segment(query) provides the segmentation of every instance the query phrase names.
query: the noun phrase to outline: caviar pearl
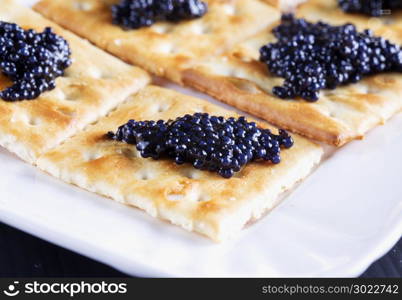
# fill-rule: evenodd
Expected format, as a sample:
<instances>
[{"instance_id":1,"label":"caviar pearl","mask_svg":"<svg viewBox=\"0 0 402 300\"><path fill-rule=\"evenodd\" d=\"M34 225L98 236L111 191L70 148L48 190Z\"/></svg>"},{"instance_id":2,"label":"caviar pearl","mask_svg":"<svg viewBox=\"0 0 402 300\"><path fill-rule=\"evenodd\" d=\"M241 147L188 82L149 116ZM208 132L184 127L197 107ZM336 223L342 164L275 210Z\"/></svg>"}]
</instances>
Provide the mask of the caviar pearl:
<instances>
[{"instance_id":1,"label":"caviar pearl","mask_svg":"<svg viewBox=\"0 0 402 300\"><path fill-rule=\"evenodd\" d=\"M55 88L55 79L63 74L65 69L72 64L70 58L71 53L69 46L66 40L52 32L52 28L46 28L42 33L38 33L33 30L24 30L14 23L0 22L0 71L13 81L13 85L0 92L0 98L7 101L31 100L37 98L41 93Z\"/></svg>"},{"instance_id":2,"label":"caviar pearl","mask_svg":"<svg viewBox=\"0 0 402 300\"><path fill-rule=\"evenodd\" d=\"M199 0L122 0L117 4L112 6L112 15L114 24L116 24L128 29L136 29L153 25L156 21L165 20L175 22L198 18L206 14L207 10L207 4Z\"/></svg>"},{"instance_id":3,"label":"caviar pearl","mask_svg":"<svg viewBox=\"0 0 402 300\"><path fill-rule=\"evenodd\" d=\"M273 94L283 99L300 97L308 101L318 101L320 89L334 89L340 85L357 82L365 76L389 71L402 72L402 51L400 47L383 38L373 36L372 31L357 32L355 25L349 24L335 27L322 22L314 24L302 19L296 19L292 14L282 15L282 24L275 28L273 32L277 39L276 43L267 44L260 49L260 60L265 63L272 74L284 78L284 84L273 88Z\"/></svg>"},{"instance_id":4,"label":"caviar pearl","mask_svg":"<svg viewBox=\"0 0 402 300\"><path fill-rule=\"evenodd\" d=\"M235 173L240 171L247 163L257 160L264 160L276 164L280 162L280 154L281 148L292 148L294 139L284 130L279 130L278 136L267 129L258 128L254 122L248 122L244 117L227 119L207 114L197 113L193 115L186 115L175 120L163 121L139 121L131 120L127 123L119 127L116 133L109 132L109 138L135 145L142 157L157 159L164 157L170 157L178 164L191 163L195 169L214 171L224 178L231 178Z\"/></svg>"},{"instance_id":5,"label":"caviar pearl","mask_svg":"<svg viewBox=\"0 0 402 300\"><path fill-rule=\"evenodd\" d=\"M338 0L339 5L344 12L353 13L360 13L372 16L378 17L382 15L388 11L391 11L397 9L402 9L402 0Z\"/></svg>"}]
</instances>

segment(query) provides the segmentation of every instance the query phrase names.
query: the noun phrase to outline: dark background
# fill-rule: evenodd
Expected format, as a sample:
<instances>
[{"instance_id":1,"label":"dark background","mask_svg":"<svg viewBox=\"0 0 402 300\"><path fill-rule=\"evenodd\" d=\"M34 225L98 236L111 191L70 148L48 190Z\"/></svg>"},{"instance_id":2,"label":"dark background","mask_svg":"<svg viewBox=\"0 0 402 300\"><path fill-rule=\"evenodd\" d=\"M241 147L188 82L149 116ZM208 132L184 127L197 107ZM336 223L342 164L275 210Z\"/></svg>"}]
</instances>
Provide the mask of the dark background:
<instances>
[{"instance_id":1,"label":"dark background","mask_svg":"<svg viewBox=\"0 0 402 300\"><path fill-rule=\"evenodd\" d=\"M56 246L1 223L0 224L0 277L125 277L128 276L109 267L60 247ZM402 277L402 238L389 253L379 260L372 264L368 270L361 276L366 277Z\"/></svg>"}]
</instances>

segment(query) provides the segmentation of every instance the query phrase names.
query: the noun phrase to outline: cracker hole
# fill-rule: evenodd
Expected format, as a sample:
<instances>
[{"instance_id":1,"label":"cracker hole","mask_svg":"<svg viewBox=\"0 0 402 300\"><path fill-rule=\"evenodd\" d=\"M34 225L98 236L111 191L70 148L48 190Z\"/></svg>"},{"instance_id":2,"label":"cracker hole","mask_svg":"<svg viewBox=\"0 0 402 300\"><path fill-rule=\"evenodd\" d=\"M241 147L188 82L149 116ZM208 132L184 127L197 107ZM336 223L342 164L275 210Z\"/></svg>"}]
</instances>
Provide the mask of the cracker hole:
<instances>
[{"instance_id":1,"label":"cracker hole","mask_svg":"<svg viewBox=\"0 0 402 300\"><path fill-rule=\"evenodd\" d=\"M231 69L230 72L230 77L238 78L242 78L242 76L241 72L238 71L240 70L235 69Z\"/></svg>"},{"instance_id":2,"label":"cracker hole","mask_svg":"<svg viewBox=\"0 0 402 300\"><path fill-rule=\"evenodd\" d=\"M226 57L225 57L221 60L224 62L220 63L210 63L212 64L208 65L208 68L213 69L217 76L218 75L228 77L237 77L233 75L235 75L235 71L229 66L225 64Z\"/></svg>"},{"instance_id":3,"label":"cracker hole","mask_svg":"<svg viewBox=\"0 0 402 300\"><path fill-rule=\"evenodd\" d=\"M74 2L73 5L76 10L84 11L88 11L92 9L92 4L87 2Z\"/></svg>"},{"instance_id":4,"label":"cracker hole","mask_svg":"<svg viewBox=\"0 0 402 300\"><path fill-rule=\"evenodd\" d=\"M211 200L211 197L209 196L210 195L200 194L197 199L197 202L206 202Z\"/></svg>"},{"instance_id":5,"label":"cracker hole","mask_svg":"<svg viewBox=\"0 0 402 300\"><path fill-rule=\"evenodd\" d=\"M120 39L114 39L113 42L116 46L121 46L122 44L122 40Z\"/></svg>"},{"instance_id":6,"label":"cracker hole","mask_svg":"<svg viewBox=\"0 0 402 300\"><path fill-rule=\"evenodd\" d=\"M65 100L66 96L66 95L63 91L62 89L54 89L53 92L52 98L59 101Z\"/></svg>"},{"instance_id":7,"label":"cracker hole","mask_svg":"<svg viewBox=\"0 0 402 300\"><path fill-rule=\"evenodd\" d=\"M212 32L212 28L204 24L198 24L194 26L192 30L194 34L202 35L207 34L213 33Z\"/></svg>"},{"instance_id":8,"label":"cracker hole","mask_svg":"<svg viewBox=\"0 0 402 300\"><path fill-rule=\"evenodd\" d=\"M103 74L102 74L101 70L100 70L96 68L90 68L92 69L88 69L87 72L88 76L89 76L93 78L98 79L102 78Z\"/></svg>"},{"instance_id":9,"label":"cracker hole","mask_svg":"<svg viewBox=\"0 0 402 300\"><path fill-rule=\"evenodd\" d=\"M165 104L155 104L149 107L149 109L150 113L154 114L158 113L162 113L167 111L170 107L169 105Z\"/></svg>"},{"instance_id":10,"label":"cracker hole","mask_svg":"<svg viewBox=\"0 0 402 300\"><path fill-rule=\"evenodd\" d=\"M200 108L196 108L195 111L197 113L205 113L207 111L205 107L198 107Z\"/></svg>"},{"instance_id":11,"label":"cracker hole","mask_svg":"<svg viewBox=\"0 0 402 300\"><path fill-rule=\"evenodd\" d=\"M369 91L369 89L367 85L359 84L357 85L355 85L355 89L356 89L358 93L365 94L367 94ZM335 92L332 93L335 94Z\"/></svg>"},{"instance_id":12,"label":"cracker hole","mask_svg":"<svg viewBox=\"0 0 402 300\"><path fill-rule=\"evenodd\" d=\"M179 201L184 199L184 195L175 193L172 193L167 195L167 199L170 201Z\"/></svg>"},{"instance_id":13,"label":"cracker hole","mask_svg":"<svg viewBox=\"0 0 402 300\"><path fill-rule=\"evenodd\" d=\"M227 66L222 65L220 68L219 64L216 69L218 70L219 74L220 75L228 77L232 77L237 78L237 71Z\"/></svg>"},{"instance_id":14,"label":"cracker hole","mask_svg":"<svg viewBox=\"0 0 402 300\"><path fill-rule=\"evenodd\" d=\"M80 90L79 92L78 88L72 87L72 88L67 91L66 91L64 99L66 101L78 101L81 95Z\"/></svg>"},{"instance_id":15,"label":"cracker hole","mask_svg":"<svg viewBox=\"0 0 402 300\"><path fill-rule=\"evenodd\" d=\"M102 73L100 78L103 79L114 79L115 77L115 75L111 73Z\"/></svg>"},{"instance_id":16,"label":"cracker hole","mask_svg":"<svg viewBox=\"0 0 402 300\"><path fill-rule=\"evenodd\" d=\"M145 181L151 180L156 178L155 174L149 170L140 170L140 171L136 173L136 177L140 180Z\"/></svg>"},{"instance_id":17,"label":"cracker hole","mask_svg":"<svg viewBox=\"0 0 402 300\"><path fill-rule=\"evenodd\" d=\"M235 6L233 5L228 4L223 6L223 12L228 15L232 15L233 16L237 14L237 10Z\"/></svg>"},{"instance_id":18,"label":"cracker hole","mask_svg":"<svg viewBox=\"0 0 402 300\"><path fill-rule=\"evenodd\" d=\"M168 111L170 107L168 104L161 104L157 106L157 112L160 113Z\"/></svg>"},{"instance_id":19,"label":"cracker hole","mask_svg":"<svg viewBox=\"0 0 402 300\"><path fill-rule=\"evenodd\" d=\"M28 124L31 126L35 126L33 127L40 125L41 122L39 118L30 117L29 119L28 117Z\"/></svg>"},{"instance_id":20,"label":"cracker hole","mask_svg":"<svg viewBox=\"0 0 402 300\"><path fill-rule=\"evenodd\" d=\"M165 54L173 54L177 52L177 48L176 50L172 43L167 43L163 43L165 44L160 44L157 50L159 52Z\"/></svg>"},{"instance_id":21,"label":"cracker hole","mask_svg":"<svg viewBox=\"0 0 402 300\"><path fill-rule=\"evenodd\" d=\"M155 32L161 34L167 34L173 31L173 27L166 24L157 24L155 25L154 25L150 28Z\"/></svg>"},{"instance_id":22,"label":"cracker hole","mask_svg":"<svg viewBox=\"0 0 402 300\"><path fill-rule=\"evenodd\" d=\"M99 153L95 152L85 152L83 155L85 161L88 162L96 160L102 157L103 156Z\"/></svg>"},{"instance_id":23,"label":"cracker hole","mask_svg":"<svg viewBox=\"0 0 402 300\"><path fill-rule=\"evenodd\" d=\"M182 172L183 176L189 179L200 179L201 175L201 172L193 168L189 169L184 169Z\"/></svg>"},{"instance_id":24,"label":"cracker hole","mask_svg":"<svg viewBox=\"0 0 402 300\"><path fill-rule=\"evenodd\" d=\"M149 180L150 179L147 174L143 174L140 178L142 179L140 180Z\"/></svg>"},{"instance_id":25,"label":"cracker hole","mask_svg":"<svg viewBox=\"0 0 402 300\"><path fill-rule=\"evenodd\" d=\"M378 88L378 87L370 85L371 86L368 86L367 94L376 94L382 92L381 89Z\"/></svg>"}]
</instances>

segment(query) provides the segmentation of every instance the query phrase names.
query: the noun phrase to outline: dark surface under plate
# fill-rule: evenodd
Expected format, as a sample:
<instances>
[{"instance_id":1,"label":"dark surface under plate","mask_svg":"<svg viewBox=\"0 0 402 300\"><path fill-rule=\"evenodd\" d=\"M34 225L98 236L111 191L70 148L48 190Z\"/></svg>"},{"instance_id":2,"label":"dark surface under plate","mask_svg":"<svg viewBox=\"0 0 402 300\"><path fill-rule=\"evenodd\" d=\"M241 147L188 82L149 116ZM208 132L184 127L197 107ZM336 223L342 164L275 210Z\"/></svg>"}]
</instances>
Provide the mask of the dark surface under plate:
<instances>
[{"instance_id":1,"label":"dark surface under plate","mask_svg":"<svg viewBox=\"0 0 402 300\"><path fill-rule=\"evenodd\" d=\"M128 276L105 265L60 247L54 245L37 238L1 223L0 224L0 277L124 277ZM367 271L361 276L366 277L402 277L402 238L389 253L371 265Z\"/></svg>"}]
</instances>

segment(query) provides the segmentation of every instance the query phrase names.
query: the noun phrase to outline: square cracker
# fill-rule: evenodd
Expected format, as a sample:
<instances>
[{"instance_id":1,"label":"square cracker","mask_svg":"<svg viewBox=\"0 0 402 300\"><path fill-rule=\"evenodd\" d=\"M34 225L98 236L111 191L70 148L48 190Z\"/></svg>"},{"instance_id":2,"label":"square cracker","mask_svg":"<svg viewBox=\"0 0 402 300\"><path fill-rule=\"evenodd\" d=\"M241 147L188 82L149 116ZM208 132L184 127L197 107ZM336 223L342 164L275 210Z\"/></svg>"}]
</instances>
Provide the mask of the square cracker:
<instances>
[{"instance_id":1,"label":"square cracker","mask_svg":"<svg viewBox=\"0 0 402 300\"><path fill-rule=\"evenodd\" d=\"M0 145L15 153L27 162L34 163L38 156L74 134L88 124L95 121L126 99L126 97L148 83L149 77L144 71L130 66L91 45L87 42L64 30L28 8L22 7L9 0L1 0L0 21L14 22L26 29L31 28L41 31L47 26L51 27L68 41L71 47L73 64L65 72L65 76L57 78L55 90L44 93L36 99L28 101L8 102L0 99ZM6 78L0 75L0 88L2 89L12 83Z\"/></svg>"},{"instance_id":2,"label":"square cracker","mask_svg":"<svg viewBox=\"0 0 402 300\"><path fill-rule=\"evenodd\" d=\"M219 53L259 31L269 24L279 19L279 11L259 0L203 0L209 4L208 12L204 17L194 20L177 23L159 22L148 28L143 28L136 30L124 30L117 25L112 24L112 18L110 8L112 4L119 2L119 0L41 0L34 9L65 27L93 42L93 43L128 62L138 65L159 76L167 77L176 82L180 82L180 74L179 69L188 64L194 59Z\"/></svg>"},{"instance_id":3,"label":"square cracker","mask_svg":"<svg viewBox=\"0 0 402 300\"><path fill-rule=\"evenodd\" d=\"M218 241L236 235L249 220L258 218L266 211L274 207L279 201L278 195L289 189L309 174L313 167L319 162L323 152L321 147L301 137L294 136L295 144L293 148L282 151L282 162L276 166L266 162L255 162L248 165L231 179L224 179L215 173L196 170L189 164L178 166L173 161L145 159L140 157L135 146L111 140L104 136L109 131L113 131L130 119L141 120L173 119L188 113L205 112L216 115L229 116L236 116L236 114L202 100L183 95L173 91L149 85L119 107L116 111L67 141L57 148L43 155L38 161L39 168L67 182L111 198L119 202L141 208L152 216L167 220L188 230L198 232ZM266 128L267 123L258 123Z\"/></svg>"},{"instance_id":4,"label":"square cracker","mask_svg":"<svg viewBox=\"0 0 402 300\"><path fill-rule=\"evenodd\" d=\"M308 137L330 144L340 146L351 140L362 138L366 132L377 125L382 124L402 108L402 74L392 73L386 73L367 77L360 82L339 87L334 90L323 90L320 94L320 100L314 103L310 103L300 99L290 100L282 100L272 94L272 88L277 85L281 85L284 80L269 73L265 65L259 61L259 51L260 47L270 42L274 42L275 38L272 33L271 26L255 36L233 48L231 52L221 56L204 60L183 71L183 82L209 94L222 101L260 117L272 123ZM314 0L301 5L298 15L316 21L320 19L326 22L343 23L350 22L358 24L359 29L372 28L378 34L385 34L395 42L402 41L402 32L401 21L395 20L395 24L389 26L379 25L380 20L352 14L345 14L336 7L336 1L326 1Z\"/></svg>"}]
</instances>

